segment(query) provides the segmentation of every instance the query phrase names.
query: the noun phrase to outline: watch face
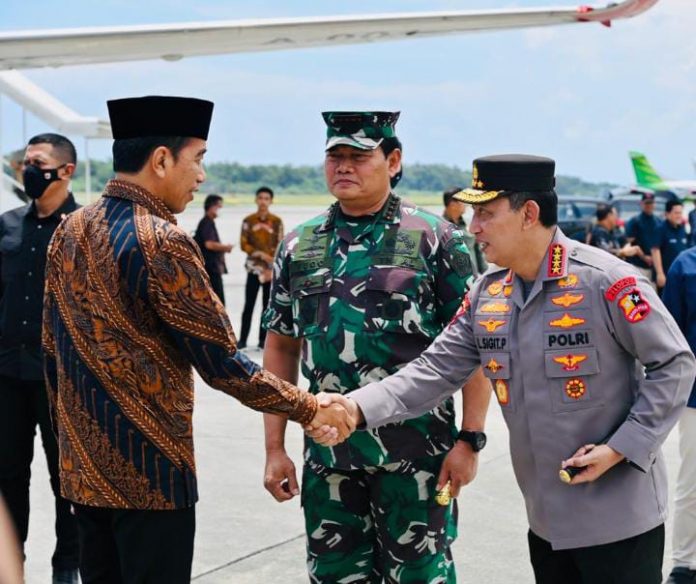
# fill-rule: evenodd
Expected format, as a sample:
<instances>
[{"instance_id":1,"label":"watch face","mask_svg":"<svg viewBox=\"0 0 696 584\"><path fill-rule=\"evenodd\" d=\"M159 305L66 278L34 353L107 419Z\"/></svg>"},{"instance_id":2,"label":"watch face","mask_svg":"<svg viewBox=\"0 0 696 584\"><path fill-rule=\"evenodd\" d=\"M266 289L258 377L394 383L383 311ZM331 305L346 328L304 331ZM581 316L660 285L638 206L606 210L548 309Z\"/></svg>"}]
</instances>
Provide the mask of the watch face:
<instances>
[{"instance_id":1,"label":"watch face","mask_svg":"<svg viewBox=\"0 0 696 584\"><path fill-rule=\"evenodd\" d=\"M476 448L477 451L482 449L486 446L487 439L485 434L481 432L477 432L475 436L475 440Z\"/></svg>"}]
</instances>

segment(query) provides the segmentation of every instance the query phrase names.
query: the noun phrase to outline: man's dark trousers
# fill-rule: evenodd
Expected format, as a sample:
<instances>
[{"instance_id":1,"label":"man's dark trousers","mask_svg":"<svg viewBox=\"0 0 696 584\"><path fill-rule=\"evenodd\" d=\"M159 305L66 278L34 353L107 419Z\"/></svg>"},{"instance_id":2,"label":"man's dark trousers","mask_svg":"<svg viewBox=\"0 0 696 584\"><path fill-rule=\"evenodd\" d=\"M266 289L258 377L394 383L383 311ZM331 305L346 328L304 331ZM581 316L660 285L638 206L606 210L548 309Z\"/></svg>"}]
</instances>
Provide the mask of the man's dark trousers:
<instances>
[{"instance_id":1,"label":"man's dark trousers","mask_svg":"<svg viewBox=\"0 0 696 584\"><path fill-rule=\"evenodd\" d=\"M79 530L81 559L80 573L83 584L190 584L195 530L195 507L175 510L127 510L90 507L75 504Z\"/></svg>"},{"instance_id":2,"label":"man's dark trousers","mask_svg":"<svg viewBox=\"0 0 696 584\"><path fill-rule=\"evenodd\" d=\"M261 284L257 275L253 273L248 272L245 290L245 303L242 318L241 333L239 339L245 346L246 344L251 326L252 317L258 293L260 287L262 287L262 313L266 308L269 302L271 281ZM265 340L266 332L264 328L260 325L259 334L259 346L263 347Z\"/></svg>"},{"instance_id":3,"label":"man's dark trousers","mask_svg":"<svg viewBox=\"0 0 696 584\"><path fill-rule=\"evenodd\" d=\"M529 531L528 540L531 560L537 584L660 584L662 580L662 569L665 535L664 524L651 530L630 538L606 544L565 550L552 550L550 543Z\"/></svg>"},{"instance_id":4,"label":"man's dark trousers","mask_svg":"<svg viewBox=\"0 0 696 584\"><path fill-rule=\"evenodd\" d=\"M21 380L0 375L0 488L22 545L27 539L29 519L29 489L34 446L35 428L39 426L48 467L51 487L54 495L56 516L55 531L57 540L52 562L54 568L64 570L77 569L79 560L79 550L76 521L70 510L70 503L60 496L59 477L59 459L57 441L51 424L46 390L43 380Z\"/></svg>"}]
</instances>

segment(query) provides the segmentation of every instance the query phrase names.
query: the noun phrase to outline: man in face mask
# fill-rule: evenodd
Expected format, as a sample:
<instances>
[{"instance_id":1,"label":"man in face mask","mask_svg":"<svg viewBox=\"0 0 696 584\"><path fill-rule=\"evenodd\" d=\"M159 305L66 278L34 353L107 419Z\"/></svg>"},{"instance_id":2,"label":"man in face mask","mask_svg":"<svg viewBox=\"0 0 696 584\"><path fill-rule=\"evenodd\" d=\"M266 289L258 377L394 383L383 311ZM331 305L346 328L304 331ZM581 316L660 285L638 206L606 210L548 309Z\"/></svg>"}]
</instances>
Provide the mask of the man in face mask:
<instances>
[{"instance_id":1,"label":"man in face mask","mask_svg":"<svg viewBox=\"0 0 696 584\"><path fill-rule=\"evenodd\" d=\"M55 134L40 134L29 141L23 161L23 176L26 194L33 200L26 205L0 215L0 491L5 499L20 541L23 545L28 534L30 468L32 460L35 428L39 426L55 499L57 544L52 559L54 583L78 583L78 550L77 527L68 502L60 496L57 443L50 421L41 354L41 330L45 264L48 245L53 233L63 218L78 207L69 189L69 182L74 173L77 161L74 145L65 137Z\"/></svg>"}]
</instances>

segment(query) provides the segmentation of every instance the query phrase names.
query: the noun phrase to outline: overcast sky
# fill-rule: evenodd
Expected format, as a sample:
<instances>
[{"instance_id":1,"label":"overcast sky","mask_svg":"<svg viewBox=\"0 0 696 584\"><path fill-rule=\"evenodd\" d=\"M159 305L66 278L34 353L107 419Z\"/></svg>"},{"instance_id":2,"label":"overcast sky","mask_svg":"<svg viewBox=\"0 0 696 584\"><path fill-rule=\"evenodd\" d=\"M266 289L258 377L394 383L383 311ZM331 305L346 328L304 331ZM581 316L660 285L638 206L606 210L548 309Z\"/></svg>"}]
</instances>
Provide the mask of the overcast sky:
<instances>
[{"instance_id":1,"label":"overcast sky","mask_svg":"<svg viewBox=\"0 0 696 584\"><path fill-rule=\"evenodd\" d=\"M186 59L173 64L157 61L26 71L27 76L81 114L105 117L107 98L149 94L172 94L205 97L216 102L207 160L249 163L319 164L323 157L324 126L319 112L328 109L383 109L403 111L397 128L405 146L405 162L452 163L467 169L475 156L515 151L555 157L559 174L629 184L634 179L627 153L630 148L645 152L658 170L672 178L694 178L696 133L696 0L660 0L653 9L634 19L615 22L611 29L596 24L418 39L389 43ZM132 1L116 0L73 0L69 2L0 0L0 30L140 24L247 18L540 6L545 0L451 0L379 0L345 3L311 1L165 0ZM2 105L2 138L5 149L23 145L20 109L4 97ZM92 156L107 158L111 144L102 140L89 145ZM31 134L49 129L30 116L26 133ZM578 2L551 0L553 5L575 6Z\"/></svg>"}]
</instances>

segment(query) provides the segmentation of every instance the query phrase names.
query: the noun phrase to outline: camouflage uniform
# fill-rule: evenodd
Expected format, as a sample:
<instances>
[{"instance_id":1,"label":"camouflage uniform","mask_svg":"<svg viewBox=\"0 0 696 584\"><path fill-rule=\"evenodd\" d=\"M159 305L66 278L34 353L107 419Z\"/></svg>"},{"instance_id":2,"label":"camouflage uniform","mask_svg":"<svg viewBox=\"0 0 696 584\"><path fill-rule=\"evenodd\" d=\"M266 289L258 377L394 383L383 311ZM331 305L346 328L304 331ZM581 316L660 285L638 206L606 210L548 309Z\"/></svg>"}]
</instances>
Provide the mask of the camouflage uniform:
<instances>
[{"instance_id":1,"label":"camouflage uniform","mask_svg":"<svg viewBox=\"0 0 696 584\"><path fill-rule=\"evenodd\" d=\"M275 263L271 301L263 319L267 329L279 334L303 339L302 372L310 381L310 392L348 392L387 376L422 353L453 316L471 279L471 263L461 232L447 222L391 194L381 211L369 217L345 217L336 202L328 211L296 228L281 242ZM345 442L331 449L306 440L302 496L308 539L308 563L311 582L455 582L450 546L456 535L456 503L442 508L434 502L435 486L440 467L457 434L453 404L451 399L420 418L366 432L355 433Z\"/></svg>"}]
</instances>

